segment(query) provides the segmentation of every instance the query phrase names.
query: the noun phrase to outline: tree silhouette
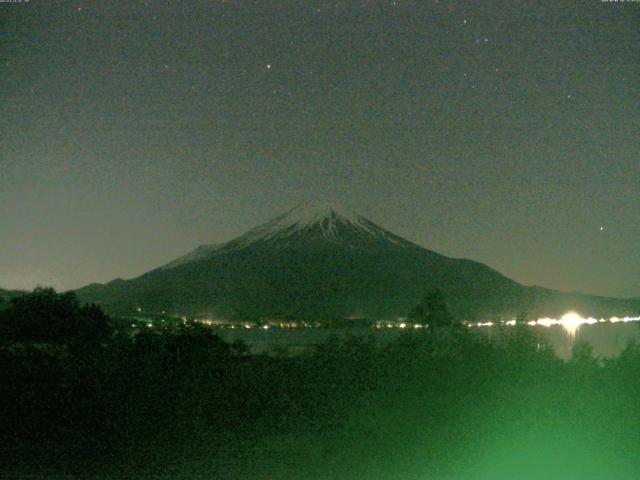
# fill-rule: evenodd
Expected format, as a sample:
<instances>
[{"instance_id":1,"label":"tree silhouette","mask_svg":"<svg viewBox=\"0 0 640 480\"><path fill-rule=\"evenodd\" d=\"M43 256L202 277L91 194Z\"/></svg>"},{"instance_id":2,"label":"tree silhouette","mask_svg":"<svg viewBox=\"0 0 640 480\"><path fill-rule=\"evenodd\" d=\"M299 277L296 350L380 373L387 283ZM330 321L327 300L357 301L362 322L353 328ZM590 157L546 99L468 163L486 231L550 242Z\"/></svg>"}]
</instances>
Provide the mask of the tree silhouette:
<instances>
[{"instance_id":1,"label":"tree silhouette","mask_svg":"<svg viewBox=\"0 0 640 480\"><path fill-rule=\"evenodd\" d=\"M570 361L572 365L578 366L584 368L595 368L598 364L598 359L594 355L593 349L592 345L585 341L577 341L574 345L571 352L571 357Z\"/></svg>"},{"instance_id":2,"label":"tree silhouette","mask_svg":"<svg viewBox=\"0 0 640 480\"><path fill-rule=\"evenodd\" d=\"M443 293L439 290L432 290L426 294L420 302L413 308L409 314L409 318L413 321L421 323L426 323L431 327L453 326L453 318L447 308L445 299Z\"/></svg>"},{"instance_id":3,"label":"tree silhouette","mask_svg":"<svg viewBox=\"0 0 640 480\"><path fill-rule=\"evenodd\" d=\"M107 336L110 330L109 319L98 306L94 305L81 306L74 293L70 292L59 294L52 288L37 288L31 293L11 299L7 308L0 316L0 334L5 340L21 342L63 343L83 342L95 344L99 342Z\"/></svg>"},{"instance_id":4,"label":"tree silhouette","mask_svg":"<svg viewBox=\"0 0 640 480\"><path fill-rule=\"evenodd\" d=\"M518 325L527 323L528 316L528 312L524 310L520 310L516 315L515 320Z\"/></svg>"}]
</instances>

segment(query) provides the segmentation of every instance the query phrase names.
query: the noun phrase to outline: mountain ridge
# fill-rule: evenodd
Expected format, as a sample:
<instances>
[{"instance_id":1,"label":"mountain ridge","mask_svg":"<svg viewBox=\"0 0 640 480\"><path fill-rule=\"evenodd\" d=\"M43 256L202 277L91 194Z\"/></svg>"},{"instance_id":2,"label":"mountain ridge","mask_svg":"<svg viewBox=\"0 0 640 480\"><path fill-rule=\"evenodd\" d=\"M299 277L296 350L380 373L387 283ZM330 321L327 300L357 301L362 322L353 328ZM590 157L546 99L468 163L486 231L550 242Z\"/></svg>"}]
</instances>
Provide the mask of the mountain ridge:
<instances>
[{"instance_id":1,"label":"mountain ridge","mask_svg":"<svg viewBox=\"0 0 640 480\"><path fill-rule=\"evenodd\" d=\"M467 259L456 259L439 254L400 237L342 206L325 202L309 202L293 208L225 243L201 246L183 256L133 279L86 287L77 291L81 299L102 304L108 309L130 310L139 307L152 310L235 318L311 317L316 318L363 316L388 318L405 315L429 289L439 288L444 292L451 310L459 318L508 318L523 310L542 315L558 315L573 307L588 315L624 314L640 307L640 302L577 294L568 294L540 287L527 287L512 280L486 265Z\"/></svg>"}]
</instances>

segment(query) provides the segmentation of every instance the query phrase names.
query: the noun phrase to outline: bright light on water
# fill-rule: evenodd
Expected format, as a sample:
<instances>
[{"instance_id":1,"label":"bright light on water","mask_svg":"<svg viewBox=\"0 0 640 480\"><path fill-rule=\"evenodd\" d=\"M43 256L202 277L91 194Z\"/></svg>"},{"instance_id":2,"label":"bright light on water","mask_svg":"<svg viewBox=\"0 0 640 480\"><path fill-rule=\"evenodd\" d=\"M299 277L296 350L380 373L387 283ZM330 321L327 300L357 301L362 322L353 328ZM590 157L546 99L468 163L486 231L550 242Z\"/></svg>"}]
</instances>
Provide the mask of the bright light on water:
<instances>
[{"instance_id":1,"label":"bright light on water","mask_svg":"<svg viewBox=\"0 0 640 480\"><path fill-rule=\"evenodd\" d=\"M627 317L621 318L617 317L613 317L607 320L605 319L598 319L591 317L585 318L574 312L569 312L560 318L560 320L548 319L539 319L536 323L543 326L548 327L554 324L560 324L565 330L570 337L574 338L579 327L584 324L592 325L598 323L603 323L607 322L612 323L624 322L639 321L640 317Z\"/></svg>"},{"instance_id":2,"label":"bright light on water","mask_svg":"<svg viewBox=\"0 0 640 480\"><path fill-rule=\"evenodd\" d=\"M540 326L548 328L552 326L558 325L562 326L565 331L571 338L575 338L577 331L581 325L587 324L591 325L599 323L624 323L640 321L640 317L611 317L607 319L603 318L597 319L593 317L583 317L574 311L570 311L562 316L560 319L545 317L526 322L530 326ZM492 322L478 322L474 324L469 324L469 326L484 327L490 327L494 325ZM511 320L503 323L505 325L512 326L516 325L516 320Z\"/></svg>"},{"instance_id":3,"label":"bright light on water","mask_svg":"<svg viewBox=\"0 0 640 480\"><path fill-rule=\"evenodd\" d=\"M586 323L586 319L582 318L581 316L574 312L570 312L561 317L559 322L565 330L570 337L575 338L576 332L580 325Z\"/></svg>"}]
</instances>

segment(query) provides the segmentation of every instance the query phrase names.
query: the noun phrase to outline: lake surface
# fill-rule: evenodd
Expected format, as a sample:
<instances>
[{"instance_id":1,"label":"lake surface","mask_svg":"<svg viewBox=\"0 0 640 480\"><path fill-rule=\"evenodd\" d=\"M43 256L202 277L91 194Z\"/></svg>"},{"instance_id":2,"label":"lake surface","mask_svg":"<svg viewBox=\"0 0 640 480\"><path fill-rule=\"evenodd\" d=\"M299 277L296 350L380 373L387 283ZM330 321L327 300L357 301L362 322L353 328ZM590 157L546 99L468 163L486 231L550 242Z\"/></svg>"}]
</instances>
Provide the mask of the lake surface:
<instances>
[{"instance_id":1,"label":"lake surface","mask_svg":"<svg viewBox=\"0 0 640 480\"><path fill-rule=\"evenodd\" d=\"M634 321L630 323L600 323L592 325L581 325L578 329L574 338L567 334L563 327L559 325L548 327L535 327L554 347L558 355L562 358L569 358L571 354L571 349L576 341L587 342L592 345L595 355L601 357L611 357L619 355L631 339L640 340L640 325Z\"/></svg>"},{"instance_id":2,"label":"lake surface","mask_svg":"<svg viewBox=\"0 0 640 480\"><path fill-rule=\"evenodd\" d=\"M216 331L225 341L243 340L253 353L272 353L295 354L300 353L328 340L332 337L344 338L353 335L372 336L379 345L384 345L406 330L396 329L377 329L365 328L343 329L316 329L312 328L280 329L272 328L268 329L223 329ZM592 345L595 356L603 357L617 356L633 338L640 341L640 325L635 323L600 323L592 325L581 325L576 332L575 338L568 334L562 326L556 325L548 327L538 326L532 327L552 344L558 356L565 359L571 357L571 350L576 341L580 342L585 341ZM474 331L487 336L500 335L500 329L506 330L511 327L472 327Z\"/></svg>"}]
</instances>

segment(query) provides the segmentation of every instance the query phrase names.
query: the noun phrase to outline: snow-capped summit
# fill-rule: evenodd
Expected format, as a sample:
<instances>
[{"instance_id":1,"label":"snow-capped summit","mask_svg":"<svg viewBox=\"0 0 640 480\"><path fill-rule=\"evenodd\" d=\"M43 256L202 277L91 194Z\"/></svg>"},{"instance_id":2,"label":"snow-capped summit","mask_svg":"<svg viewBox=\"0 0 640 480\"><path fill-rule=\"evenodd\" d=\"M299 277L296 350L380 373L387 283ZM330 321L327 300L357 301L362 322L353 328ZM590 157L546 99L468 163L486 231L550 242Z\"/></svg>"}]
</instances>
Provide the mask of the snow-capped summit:
<instances>
[{"instance_id":1,"label":"snow-capped summit","mask_svg":"<svg viewBox=\"0 0 640 480\"><path fill-rule=\"evenodd\" d=\"M237 246L245 246L260 241L266 241L304 235L315 235L334 242L339 242L354 234L358 234L378 240L385 240L395 243L400 243L401 239L373 223L364 217L344 207L337 203L314 200L299 205L268 222L251 230L233 242Z\"/></svg>"},{"instance_id":2,"label":"snow-capped summit","mask_svg":"<svg viewBox=\"0 0 640 480\"><path fill-rule=\"evenodd\" d=\"M354 212L344 207L338 203L318 200L313 200L301 204L284 213L277 218L289 223L294 224L301 228L321 222L326 219L330 220L334 218L339 217L356 225L362 217Z\"/></svg>"},{"instance_id":3,"label":"snow-capped summit","mask_svg":"<svg viewBox=\"0 0 640 480\"><path fill-rule=\"evenodd\" d=\"M268 242L270 246L289 245L291 240L326 241L351 247L365 243L388 243L407 246L412 244L373 223L364 217L337 203L317 200L313 200L298 205L264 224L256 227L236 239L220 244L202 245L195 250L161 267L163 270L170 269L232 251L236 251L263 242Z\"/></svg>"}]
</instances>

